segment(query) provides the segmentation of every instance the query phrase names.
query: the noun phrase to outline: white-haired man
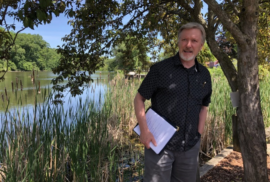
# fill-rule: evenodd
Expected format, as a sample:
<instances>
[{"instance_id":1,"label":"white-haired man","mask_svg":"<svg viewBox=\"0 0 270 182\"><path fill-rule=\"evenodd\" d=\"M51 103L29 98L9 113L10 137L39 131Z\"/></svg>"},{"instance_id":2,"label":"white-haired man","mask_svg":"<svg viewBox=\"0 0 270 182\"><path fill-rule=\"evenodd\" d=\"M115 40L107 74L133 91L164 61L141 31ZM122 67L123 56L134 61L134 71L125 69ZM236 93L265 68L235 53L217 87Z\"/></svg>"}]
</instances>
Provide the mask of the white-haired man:
<instances>
[{"instance_id":1,"label":"white-haired man","mask_svg":"<svg viewBox=\"0 0 270 182\"><path fill-rule=\"evenodd\" d=\"M140 139L141 143L145 145L145 155L144 182L195 182L198 163L197 158L200 147L200 139L203 132L207 114L207 110L212 92L211 79L209 72L204 66L197 62L196 57L204 45L205 39L205 31L201 24L192 22L184 25L178 30L178 43L179 51L176 55L172 57L157 63L151 67L149 72L143 81L134 100L135 111L141 132ZM174 125L178 125L179 129L159 155L150 149L150 141L156 146L156 142L146 123L144 101L151 98L151 108Z\"/></svg>"}]
</instances>

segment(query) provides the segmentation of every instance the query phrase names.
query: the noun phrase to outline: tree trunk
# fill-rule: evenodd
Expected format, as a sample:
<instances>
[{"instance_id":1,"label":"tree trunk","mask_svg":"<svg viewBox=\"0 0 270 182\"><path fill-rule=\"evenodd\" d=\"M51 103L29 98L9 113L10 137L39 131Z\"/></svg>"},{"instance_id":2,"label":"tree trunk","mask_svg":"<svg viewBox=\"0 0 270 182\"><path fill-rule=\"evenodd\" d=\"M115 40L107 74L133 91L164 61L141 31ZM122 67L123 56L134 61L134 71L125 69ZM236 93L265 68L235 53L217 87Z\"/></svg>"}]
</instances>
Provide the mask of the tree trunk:
<instances>
[{"instance_id":1,"label":"tree trunk","mask_svg":"<svg viewBox=\"0 0 270 182\"><path fill-rule=\"evenodd\" d=\"M258 181L263 182L268 182L266 154L266 142L265 129L262 114L260 100L260 93L258 75L258 66L257 55L256 40L253 40L253 45L248 46L248 50L239 50L240 54L238 60L238 84L240 100L240 106L237 111L239 119L239 126L240 130L239 135L240 147L242 154L244 167L245 181L250 182Z\"/></svg>"},{"instance_id":2,"label":"tree trunk","mask_svg":"<svg viewBox=\"0 0 270 182\"><path fill-rule=\"evenodd\" d=\"M244 35L241 39L245 39L246 44L238 44L238 85L240 100L240 106L237 111L239 119L239 127L241 130L239 133L240 146L243 159L245 180L249 182L259 181L262 182L268 182L267 165L266 140L265 130L261 108L259 83L258 72L258 56L256 36L257 36L258 10L258 1L254 0L243 1L243 7L240 16L240 28Z\"/></svg>"},{"instance_id":3,"label":"tree trunk","mask_svg":"<svg viewBox=\"0 0 270 182\"><path fill-rule=\"evenodd\" d=\"M239 25L234 24L226 12L222 8L221 4L218 4L216 0L205 0L211 10L214 12L225 29L230 32L236 41L238 46L238 76L237 85L240 97L239 106L237 110L239 133L240 147L243 159L245 181L250 182L256 182L254 181L264 182L268 181L267 169L266 146L266 139L260 101L260 94L258 74L258 57L256 40L258 23L258 0L244 0L240 2L241 8L241 12L239 15ZM223 71L227 71L224 68Z\"/></svg>"},{"instance_id":4,"label":"tree trunk","mask_svg":"<svg viewBox=\"0 0 270 182\"><path fill-rule=\"evenodd\" d=\"M233 151L241 152L239 138L239 131L238 133L239 128L238 123L239 123L238 118L236 115L232 115L232 121L233 137Z\"/></svg>"}]
</instances>

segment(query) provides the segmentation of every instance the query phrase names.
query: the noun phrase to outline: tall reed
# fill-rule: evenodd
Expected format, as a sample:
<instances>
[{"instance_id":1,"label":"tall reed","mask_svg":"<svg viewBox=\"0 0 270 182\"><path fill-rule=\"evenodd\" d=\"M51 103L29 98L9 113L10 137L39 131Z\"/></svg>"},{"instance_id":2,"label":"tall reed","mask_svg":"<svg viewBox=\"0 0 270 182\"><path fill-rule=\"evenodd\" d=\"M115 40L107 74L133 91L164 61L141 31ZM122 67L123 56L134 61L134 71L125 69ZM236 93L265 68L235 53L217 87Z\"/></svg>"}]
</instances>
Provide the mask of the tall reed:
<instances>
[{"instance_id":1,"label":"tall reed","mask_svg":"<svg viewBox=\"0 0 270 182\"><path fill-rule=\"evenodd\" d=\"M76 107L72 106L66 111L64 107L60 105L52 105L50 98L42 105L36 103L33 110L18 109L13 112L8 111L1 115L1 125L0 138L1 144L0 149L1 175L2 181L98 181L115 181L117 177L117 157L115 154L116 149L111 144L109 133L107 131L107 120L110 115L110 110L105 107L102 108L96 105L94 101L89 100L83 101L80 99Z\"/></svg>"},{"instance_id":2,"label":"tall reed","mask_svg":"<svg viewBox=\"0 0 270 182\"><path fill-rule=\"evenodd\" d=\"M212 157L221 151L226 146L230 145L232 142L232 115L236 114L236 109L231 106L230 95L231 90L225 77L218 72L218 74L212 73L212 86L213 90L207 118L205 126L205 132L203 133L201 145L201 154ZM111 118L119 123L119 127L112 128L116 141L126 144L130 143L130 138L136 137L135 143L139 146L139 141L132 131L137 122L135 116L133 102L141 81L137 80L125 80L124 77L119 74L110 82L110 91L108 92L107 99L111 101L112 105L112 114ZM270 109L269 105L270 101L270 89L269 91L270 85L268 78L260 82L261 88L261 98L262 110L266 128L270 125ZM146 108L150 106L150 102L146 101Z\"/></svg>"},{"instance_id":3,"label":"tall reed","mask_svg":"<svg viewBox=\"0 0 270 182\"><path fill-rule=\"evenodd\" d=\"M143 147L140 143L138 138L132 130L137 123L134 111L133 101L142 80L125 80L122 74L118 74L108 83L106 94L104 98L99 94L98 102L88 99L84 100L78 99L77 105L72 105L67 109L62 105L52 105L52 94L43 104L39 104L37 98L33 109L26 109L22 107L12 110L8 110L0 115L0 166L0 180L5 181L71 181L116 182L114 181L122 182L142 179L143 170ZM213 87L212 101L209 107L209 112L205 127L205 131L202 137L201 154L211 157L217 153L226 145L231 144L232 136L232 126L231 116L235 113L235 109L231 105L229 95L230 89L226 80L222 77L213 77L212 83ZM265 80L261 82L261 94L262 108L265 125L269 126L270 121L269 98L269 81ZM96 83L92 84L88 90L90 95L95 91ZM150 106L150 101L145 101L146 108ZM44 91L42 97L45 99L46 92ZM18 98L20 104L23 98Z\"/></svg>"}]
</instances>

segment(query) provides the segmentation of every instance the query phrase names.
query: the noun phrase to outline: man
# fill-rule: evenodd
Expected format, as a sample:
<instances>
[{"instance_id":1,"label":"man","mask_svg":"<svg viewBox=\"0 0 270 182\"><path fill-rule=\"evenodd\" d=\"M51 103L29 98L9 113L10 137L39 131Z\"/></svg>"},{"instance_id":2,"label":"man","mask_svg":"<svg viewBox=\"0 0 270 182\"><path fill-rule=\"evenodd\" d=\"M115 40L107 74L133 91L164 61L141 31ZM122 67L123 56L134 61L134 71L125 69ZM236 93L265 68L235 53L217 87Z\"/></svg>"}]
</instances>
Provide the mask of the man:
<instances>
[{"instance_id":1,"label":"man","mask_svg":"<svg viewBox=\"0 0 270 182\"><path fill-rule=\"evenodd\" d=\"M197 158L200 147L200 138L203 131L207 113L207 108L209 104L212 91L211 82L211 78L208 70L203 66L197 62L196 57L205 42L205 30L200 24L192 22L184 25L178 30L178 43L179 51L176 55L172 57L157 63L151 67L150 71L142 83L134 100L135 112L141 130L140 140L145 146L145 159L144 182L196 182ZM145 117L145 110L144 101L150 98L152 104L151 108L171 123L179 127L179 129L168 143L162 152L157 155L150 147L150 142L156 145L155 139L148 128Z\"/></svg>"}]
</instances>

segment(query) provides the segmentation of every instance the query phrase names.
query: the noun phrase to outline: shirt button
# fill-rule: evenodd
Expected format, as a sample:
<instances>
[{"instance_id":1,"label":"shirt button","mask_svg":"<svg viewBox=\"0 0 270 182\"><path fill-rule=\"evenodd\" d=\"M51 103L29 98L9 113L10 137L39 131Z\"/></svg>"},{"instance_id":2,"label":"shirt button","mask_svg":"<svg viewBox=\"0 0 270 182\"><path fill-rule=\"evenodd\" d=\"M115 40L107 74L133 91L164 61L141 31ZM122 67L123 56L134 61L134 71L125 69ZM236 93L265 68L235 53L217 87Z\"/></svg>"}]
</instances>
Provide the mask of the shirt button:
<instances>
[{"instance_id":1,"label":"shirt button","mask_svg":"<svg viewBox=\"0 0 270 182\"><path fill-rule=\"evenodd\" d=\"M182 141L183 146L185 143L185 141Z\"/></svg>"}]
</instances>

